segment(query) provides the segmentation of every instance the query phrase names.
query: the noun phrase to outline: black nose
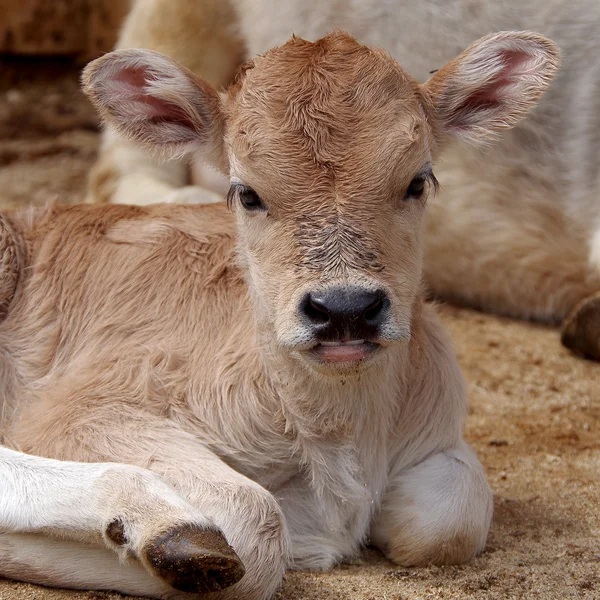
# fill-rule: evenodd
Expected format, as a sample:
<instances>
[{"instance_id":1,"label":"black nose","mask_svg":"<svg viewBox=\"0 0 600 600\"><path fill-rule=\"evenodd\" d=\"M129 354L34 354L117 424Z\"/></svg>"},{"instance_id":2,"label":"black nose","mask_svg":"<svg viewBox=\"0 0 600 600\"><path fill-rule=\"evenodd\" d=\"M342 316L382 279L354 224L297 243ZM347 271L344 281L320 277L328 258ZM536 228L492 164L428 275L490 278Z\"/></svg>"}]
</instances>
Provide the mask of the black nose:
<instances>
[{"instance_id":1,"label":"black nose","mask_svg":"<svg viewBox=\"0 0 600 600\"><path fill-rule=\"evenodd\" d=\"M386 310L390 304L387 295L381 290L369 290L353 287L335 287L323 291L307 293L301 301L300 310L305 319L322 338L333 339L368 339L377 336L379 327L385 318Z\"/></svg>"}]
</instances>

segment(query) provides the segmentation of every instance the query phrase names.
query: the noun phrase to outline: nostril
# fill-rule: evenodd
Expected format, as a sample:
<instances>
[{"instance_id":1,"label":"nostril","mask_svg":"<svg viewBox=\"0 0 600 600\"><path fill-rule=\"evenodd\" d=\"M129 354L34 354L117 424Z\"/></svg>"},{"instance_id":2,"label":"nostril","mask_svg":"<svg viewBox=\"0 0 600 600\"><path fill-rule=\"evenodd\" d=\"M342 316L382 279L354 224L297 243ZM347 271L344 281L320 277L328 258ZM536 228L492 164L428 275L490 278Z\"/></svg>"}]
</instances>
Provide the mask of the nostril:
<instances>
[{"instance_id":1,"label":"nostril","mask_svg":"<svg viewBox=\"0 0 600 600\"><path fill-rule=\"evenodd\" d=\"M366 308L363 314L364 321L368 324L373 325L378 324L381 319L382 312L386 309L389 304L387 297L383 292L377 292L377 296Z\"/></svg>"},{"instance_id":2,"label":"nostril","mask_svg":"<svg viewBox=\"0 0 600 600\"><path fill-rule=\"evenodd\" d=\"M364 318L366 322L370 322L376 320L381 312L383 308L383 299L377 299L367 308L364 314Z\"/></svg>"},{"instance_id":3,"label":"nostril","mask_svg":"<svg viewBox=\"0 0 600 600\"><path fill-rule=\"evenodd\" d=\"M302 301L302 311L314 324L324 324L329 322L330 318L329 312L325 306L317 300L310 294L307 294Z\"/></svg>"}]
</instances>

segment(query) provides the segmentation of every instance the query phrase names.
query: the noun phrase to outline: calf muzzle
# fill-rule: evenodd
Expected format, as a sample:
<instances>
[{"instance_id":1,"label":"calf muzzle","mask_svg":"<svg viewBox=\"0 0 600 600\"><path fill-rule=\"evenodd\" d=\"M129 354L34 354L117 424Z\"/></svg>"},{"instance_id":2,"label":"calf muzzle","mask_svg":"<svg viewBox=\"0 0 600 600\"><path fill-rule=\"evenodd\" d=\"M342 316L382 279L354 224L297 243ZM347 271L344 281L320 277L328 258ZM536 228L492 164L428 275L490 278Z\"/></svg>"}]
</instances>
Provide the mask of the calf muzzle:
<instances>
[{"instance_id":1,"label":"calf muzzle","mask_svg":"<svg viewBox=\"0 0 600 600\"><path fill-rule=\"evenodd\" d=\"M381 290L373 290L357 287L345 287L337 286L305 294L300 303L299 310L305 323L310 327L319 341L334 341L373 340L379 336L381 326L386 318L390 302L386 293Z\"/></svg>"}]
</instances>

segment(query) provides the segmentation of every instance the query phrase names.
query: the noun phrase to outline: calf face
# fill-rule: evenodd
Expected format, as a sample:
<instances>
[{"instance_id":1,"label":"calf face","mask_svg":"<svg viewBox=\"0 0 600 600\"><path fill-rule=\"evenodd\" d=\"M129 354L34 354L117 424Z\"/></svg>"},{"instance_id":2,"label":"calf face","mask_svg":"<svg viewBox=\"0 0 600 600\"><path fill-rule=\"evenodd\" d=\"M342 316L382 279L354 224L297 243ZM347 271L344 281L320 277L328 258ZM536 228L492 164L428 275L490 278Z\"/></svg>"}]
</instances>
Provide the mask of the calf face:
<instances>
[{"instance_id":1,"label":"calf face","mask_svg":"<svg viewBox=\"0 0 600 600\"><path fill-rule=\"evenodd\" d=\"M232 185L227 199L237 219L240 260L245 269L259 325L290 357L315 370L333 375L362 370L386 354L387 348L410 339L412 322L421 287L421 229L426 197L437 184L431 167L439 146L450 133L469 141L488 140L496 130L512 126L533 106L550 82L558 63L556 46L543 37L530 33L506 32L482 38L421 86L384 52L360 45L347 34L335 33L313 43L296 38L247 64L227 92L220 94L163 55L145 50L125 50L111 53L89 65L84 74L85 88L105 119L124 134L167 155L201 152L207 161L228 174Z\"/></svg>"}]
</instances>

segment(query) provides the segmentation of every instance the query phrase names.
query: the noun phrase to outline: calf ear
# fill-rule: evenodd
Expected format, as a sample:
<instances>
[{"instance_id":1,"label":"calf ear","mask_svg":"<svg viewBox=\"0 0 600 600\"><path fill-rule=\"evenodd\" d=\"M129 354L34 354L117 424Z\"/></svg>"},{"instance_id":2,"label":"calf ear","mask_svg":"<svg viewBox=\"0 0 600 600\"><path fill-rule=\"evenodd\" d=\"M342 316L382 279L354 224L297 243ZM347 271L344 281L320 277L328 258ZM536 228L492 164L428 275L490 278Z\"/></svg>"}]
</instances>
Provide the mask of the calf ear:
<instances>
[{"instance_id":1,"label":"calf ear","mask_svg":"<svg viewBox=\"0 0 600 600\"><path fill-rule=\"evenodd\" d=\"M208 84L166 56L154 51L135 49L113 51L87 65L82 76L83 89L99 112L103 120L129 139L158 151L167 157L178 156L199 151L205 155L207 161L221 170L227 170L223 144L224 120L218 93Z\"/></svg>"},{"instance_id":2,"label":"calf ear","mask_svg":"<svg viewBox=\"0 0 600 600\"><path fill-rule=\"evenodd\" d=\"M539 34L528 32L500 32L479 39L460 55L442 68L422 86L433 103L438 122L443 130L470 142L486 141L499 130L512 127L529 112L546 90L559 66L559 50L555 44Z\"/></svg>"}]
</instances>

